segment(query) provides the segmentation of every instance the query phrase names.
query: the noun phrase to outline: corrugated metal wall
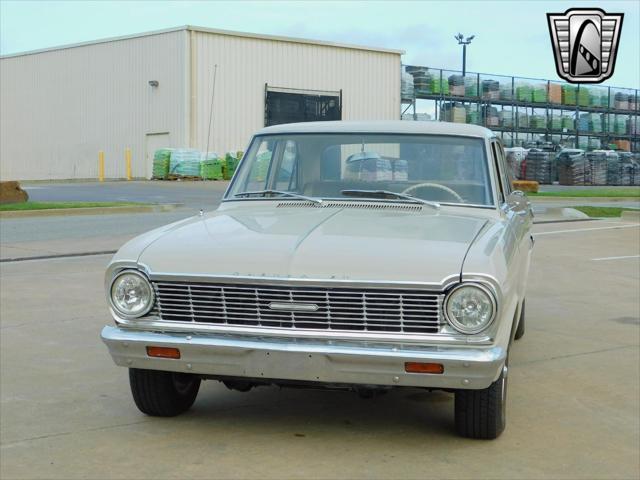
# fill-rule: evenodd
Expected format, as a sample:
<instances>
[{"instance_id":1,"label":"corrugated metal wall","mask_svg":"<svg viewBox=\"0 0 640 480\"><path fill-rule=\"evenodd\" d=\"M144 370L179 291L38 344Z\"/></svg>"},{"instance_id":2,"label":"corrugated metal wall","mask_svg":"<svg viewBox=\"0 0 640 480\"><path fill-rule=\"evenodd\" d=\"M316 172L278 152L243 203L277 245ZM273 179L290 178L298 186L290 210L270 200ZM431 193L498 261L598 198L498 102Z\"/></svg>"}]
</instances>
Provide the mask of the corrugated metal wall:
<instances>
[{"instance_id":1,"label":"corrugated metal wall","mask_svg":"<svg viewBox=\"0 0 640 480\"><path fill-rule=\"evenodd\" d=\"M132 152L132 173L134 177L149 177L152 165L145 159L146 134L168 132L172 146L184 146L188 141L186 126L188 114L187 80L188 53L186 30L160 34L0 59L0 179L44 179L96 178L98 174L98 150L105 151L105 177L110 178L125 178L124 150L128 147ZM148 84L148 80L157 80L160 86L154 89Z\"/></svg>"},{"instance_id":2,"label":"corrugated metal wall","mask_svg":"<svg viewBox=\"0 0 640 480\"><path fill-rule=\"evenodd\" d=\"M126 174L124 155L126 147L132 150L133 177L150 177L152 165L146 151L148 146L156 149L169 135L168 146L206 149L214 63L218 68L210 151L221 153L245 148L252 133L264 126L265 86L332 91L343 90L343 119L397 119L400 111L400 54L333 46L182 29L172 31L69 47L0 59L0 178L23 180L56 179L94 179L98 177L98 151L105 151L105 178L124 178ZM149 87L149 80L158 80L159 88Z\"/></svg>"},{"instance_id":3,"label":"corrugated metal wall","mask_svg":"<svg viewBox=\"0 0 640 480\"><path fill-rule=\"evenodd\" d=\"M196 123L192 136L192 146L202 150L206 149L214 65L218 65L214 103L214 115L210 150L220 153L230 150L244 149L252 133L264 126L265 83L275 87L332 91L343 91L343 120L399 120L400 104L400 76L401 58L399 54L292 42L240 37L195 31L190 32L195 63L195 111L191 114Z\"/></svg>"}]
</instances>

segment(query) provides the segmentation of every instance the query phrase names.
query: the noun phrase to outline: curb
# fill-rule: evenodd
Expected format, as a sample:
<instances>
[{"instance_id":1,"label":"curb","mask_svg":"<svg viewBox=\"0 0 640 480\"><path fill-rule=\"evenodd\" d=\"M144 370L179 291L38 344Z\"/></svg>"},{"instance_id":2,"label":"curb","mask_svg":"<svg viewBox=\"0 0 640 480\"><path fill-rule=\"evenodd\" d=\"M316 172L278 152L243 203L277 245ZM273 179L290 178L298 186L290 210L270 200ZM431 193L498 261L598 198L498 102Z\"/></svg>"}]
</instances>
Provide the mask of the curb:
<instances>
[{"instance_id":1,"label":"curb","mask_svg":"<svg viewBox=\"0 0 640 480\"><path fill-rule=\"evenodd\" d=\"M115 207L89 207L56 209L33 210L15 211L0 211L0 219L5 218L47 217L52 216L73 216L114 214L143 213L166 212L172 211L183 204L161 204L159 205L131 206Z\"/></svg>"}]
</instances>

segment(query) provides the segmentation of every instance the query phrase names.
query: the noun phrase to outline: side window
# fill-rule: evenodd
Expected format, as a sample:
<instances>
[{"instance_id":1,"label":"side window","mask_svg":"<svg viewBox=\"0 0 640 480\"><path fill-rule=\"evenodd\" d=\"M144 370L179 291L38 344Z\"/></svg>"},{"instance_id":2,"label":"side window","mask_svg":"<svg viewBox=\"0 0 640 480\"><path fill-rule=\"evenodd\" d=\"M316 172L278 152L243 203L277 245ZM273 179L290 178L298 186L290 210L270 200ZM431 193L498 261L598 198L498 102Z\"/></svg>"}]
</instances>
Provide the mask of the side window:
<instances>
[{"instance_id":1,"label":"side window","mask_svg":"<svg viewBox=\"0 0 640 480\"><path fill-rule=\"evenodd\" d=\"M275 189L283 191L295 191L297 188L298 164L298 157L297 146L295 142L289 139L285 144L282 154L282 158L275 173Z\"/></svg>"},{"instance_id":2,"label":"side window","mask_svg":"<svg viewBox=\"0 0 640 480\"><path fill-rule=\"evenodd\" d=\"M499 198L499 203L501 204L505 202L505 189L503 180L505 176L500 172L502 172L502 168L500 164L499 146L496 141L491 141L491 148L493 161L497 178L497 186Z\"/></svg>"},{"instance_id":3,"label":"side window","mask_svg":"<svg viewBox=\"0 0 640 480\"><path fill-rule=\"evenodd\" d=\"M496 143L496 147L498 151L498 156L500 165L501 175L501 179L503 186L504 192L507 197L512 191L512 169L507 163L505 153L503 148L500 143Z\"/></svg>"},{"instance_id":4,"label":"side window","mask_svg":"<svg viewBox=\"0 0 640 480\"><path fill-rule=\"evenodd\" d=\"M273 154L274 147L273 142L262 141L259 146L255 161L245 183L245 191L263 190L267 188L266 185Z\"/></svg>"}]
</instances>

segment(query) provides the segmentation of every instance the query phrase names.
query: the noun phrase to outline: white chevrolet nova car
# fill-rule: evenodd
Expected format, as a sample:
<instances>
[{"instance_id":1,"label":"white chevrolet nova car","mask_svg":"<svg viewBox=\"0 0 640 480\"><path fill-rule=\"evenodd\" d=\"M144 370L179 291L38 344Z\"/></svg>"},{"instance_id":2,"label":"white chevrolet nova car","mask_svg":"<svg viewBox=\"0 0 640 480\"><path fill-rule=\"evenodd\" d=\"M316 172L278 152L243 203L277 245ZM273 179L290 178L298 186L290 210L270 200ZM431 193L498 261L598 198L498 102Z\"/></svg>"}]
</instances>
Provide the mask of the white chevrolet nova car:
<instances>
[{"instance_id":1,"label":"white chevrolet nova car","mask_svg":"<svg viewBox=\"0 0 640 480\"><path fill-rule=\"evenodd\" d=\"M262 129L254 137L218 209L143 234L121 247L106 271L106 295L115 326L105 326L101 334L116 364L129 368L131 390L138 409L149 415L174 416L192 407L202 379L220 380L229 388L245 391L259 385L310 386L353 390L365 396L392 388L441 389L455 393L455 426L460 435L475 438L496 438L505 427L508 360L512 341L523 335L526 282L533 240L529 233L533 213L523 193L512 190L502 145L490 130L476 126L444 122L327 122L283 125Z\"/></svg>"}]
</instances>

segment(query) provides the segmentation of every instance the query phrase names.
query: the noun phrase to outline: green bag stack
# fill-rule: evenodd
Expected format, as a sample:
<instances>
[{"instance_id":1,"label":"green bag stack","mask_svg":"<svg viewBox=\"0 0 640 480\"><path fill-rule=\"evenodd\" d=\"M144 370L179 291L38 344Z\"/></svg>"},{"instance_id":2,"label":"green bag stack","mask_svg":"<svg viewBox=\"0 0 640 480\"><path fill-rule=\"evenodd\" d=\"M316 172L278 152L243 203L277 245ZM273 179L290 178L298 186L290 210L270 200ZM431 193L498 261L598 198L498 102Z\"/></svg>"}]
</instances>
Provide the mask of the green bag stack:
<instances>
[{"instance_id":1,"label":"green bag stack","mask_svg":"<svg viewBox=\"0 0 640 480\"><path fill-rule=\"evenodd\" d=\"M536 84L532 90L532 101L538 103L547 103L547 93L546 84Z\"/></svg>"},{"instance_id":2,"label":"green bag stack","mask_svg":"<svg viewBox=\"0 0 640 480\"><path fill-rule=\"evenodd\" d=\"M579 87L577 94L577 101L578 105L583 106L589 106L590 102L590 91L587 87L581 86Z\"/></svg>"},{"instance_id":3,"label":"green bag stack","mask_svg":"<svg viewBox=\"0 0 640 480\"><path fill-rule=\"evenodd\" d=\"M516 100L526 102L530 102L532 98L532 90L530 85L524 84L516 86Z\"/></svg>"},{"instance_id":4,"label":"green bag stack","mask_svg":"<svg viewBox=\"0 0 640 480\"><path fill-rule=\"evenodd\" d=\"M529 120L529 128L538 129L545 129L546 127L546 120L545 116L539 115L532 115Z\"/></svg>"},{"instance_id":5,"label":"green bag stack","mask_svg":"<svg viewBox=\"0 0 640 480\"><path fill-rule=\"evenodd\" d=\"M573 131L575 127L574 125L574 121L573 117L569 116L562 116L562 123L561 128L569 131Z\"/></svg>"},{"instance_id":6,"label":"green bag stack","mask_svg":"<svg viewBox=\"0 0 640 480\"><path fill-rule=\"evenodd\" d=\"M562 130L562 122L563 118L558 115L554 115L556 116L551 116L549 122L549 128L552 130Z\"/></svg>"},{"instance_id":7,"label":"green bag stack","mask_svg":"<svg viewBox=\"0 0 640 480\"><path fill-rule=\"evenodd\" d=\"M568 105L576 105L577 88L573 85L563 84L562 87L562 98L563 104Z\"/></svg>"},{"instance_id":8,"label":"green bag stack","mask_svg":"<svg viewBox=\"0 0 640 480\"><path fill-rule=\"evenodd\" d=\"M230 180L234 173L240 158L238 154L243 152L227 152L224 159L222 163L222 172L224 180Z\"/></svg>"},{"instance_id":9,"label":"green bag stack","mask_svg":"<svg viewBox=\"0 0 640 480\"><path fill-rule=\"evenodd\" d=\"M155 151L153 159L152 174L152 178L157 179L166 179L169 173L171 153L171 149L160 149Z\"/></svg>"},{"instance_id":10,"label":"green bag stack","mask_svg":"<svg viewBox=\"0 0 640 480\"><path fill-rule=\"evenodd\" d=\"M200 177L204 180L223 180L223 160L219 158L217 154L213 153L209 153L204 160L201 161Z\"/></svg>"}]
</instances>

